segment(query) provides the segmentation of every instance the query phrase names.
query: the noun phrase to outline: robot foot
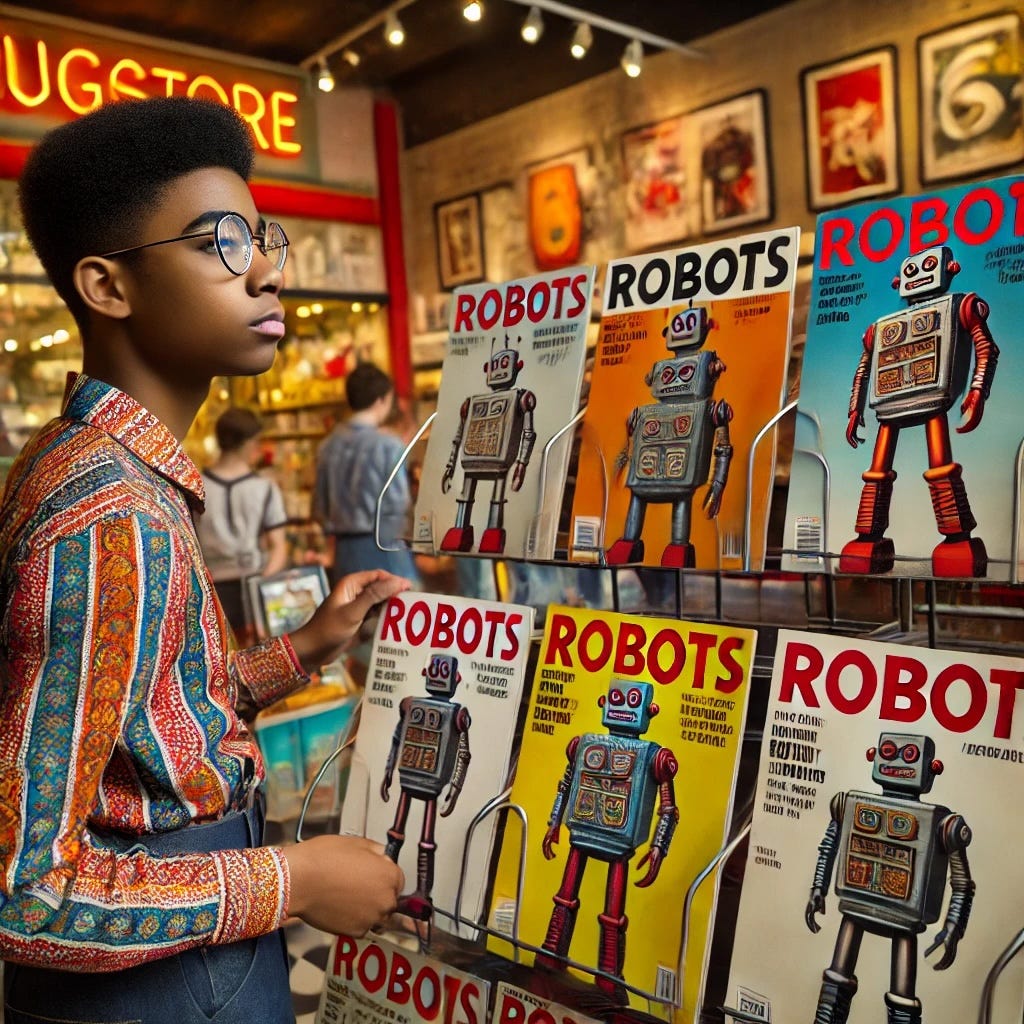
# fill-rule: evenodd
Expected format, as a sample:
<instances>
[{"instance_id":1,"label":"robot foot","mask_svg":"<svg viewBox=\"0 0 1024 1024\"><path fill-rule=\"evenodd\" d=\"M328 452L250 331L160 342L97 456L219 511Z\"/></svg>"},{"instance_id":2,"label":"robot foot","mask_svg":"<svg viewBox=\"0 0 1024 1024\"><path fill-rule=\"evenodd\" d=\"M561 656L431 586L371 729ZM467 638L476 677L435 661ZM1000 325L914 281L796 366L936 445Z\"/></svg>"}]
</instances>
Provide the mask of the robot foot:
<instances>
[{"instance_id":1,"label":"robot foot","mask_svg":"<svg viewBox=\"0 0 1024 1024\"><path fill-rule=\"evenodd\" d=\"M823 980L813 1024L847 1024L852 1000L858 988L856 978L844 978L827 970L823 973Z\"/></svg>"},{"instance_id":2,"label":"robot foot","mask_svg":"<svg viewBox=\"0 0 1024 1024\"><path fill-rule=\"evenodd\" d=\"M922 1024L922 1004L918 999L887 992L884 998L886 1004L888 1024Z\"/></svg>"},{"instance_id":3,"label":"robot foot","mask_svg":"<svg viewBox=\"0 0 1024 1024\"><path fill-rule=\"evenodd\" d=\"M967 537L956 540L946 539L935 548L932 554L932 566L935 577L985 577L987 573L987 552L982 539L973 537Z\"/></svg>"},{"instance_id":4,"label":"robot foot","mask_svg":"<svg viewBox=\"0 0 1024 1024\"><path fill-rule=\"evenodd\" d=\"M894 545L890 538L880 538L876 540L860 537L843 546L840 556L838 569L840 573L862 574L873 574L886 572L892 569L894 564Z\"/></svg>"},{"instance_id":5,"label":"robot foot","mask_svg":"<svg viewBox=\"0 0 1024 1024\"><path fill-rule=\"evenodd\" d=\"M447 530L441 544L441 551L452 551L467 552L472 550L474 541L474 533L472 525L465 527L452 527Z\"/></svg>"},{"instance_id":6,"label":"robot foot","mask_svg":"<svg viewBox=\"0 0 1024 1024\"><path fill-rule=\"evenodd\" d=\"M620 538L606 551L606 564L613 565L642 562L644 555L644 542L640 540L630 540L626 538Z\"/></svg>"},{"instance_id":7,"label":"robot foot","mask_svg":"<svg viewBox=\"0 0 1024 1024\"><path fill-rule=\"evenodd\" d=\"M482 533L479 549L480 553L496 554L500 554L504 552L506 539L506 532L503 528L489 527Z\"/></svg>"},{"instance_id":8,"label":"robot foot","mask_svg":"<svg viewBox=\"0 0 1024 1024\"><path fill-rule=\"evenodd\" d=\"M670 543L664 550L661 560L662 567L679 568L695 568L695 549L693 545L688 543L684 544Z\"/></svg>"}]
</instances>

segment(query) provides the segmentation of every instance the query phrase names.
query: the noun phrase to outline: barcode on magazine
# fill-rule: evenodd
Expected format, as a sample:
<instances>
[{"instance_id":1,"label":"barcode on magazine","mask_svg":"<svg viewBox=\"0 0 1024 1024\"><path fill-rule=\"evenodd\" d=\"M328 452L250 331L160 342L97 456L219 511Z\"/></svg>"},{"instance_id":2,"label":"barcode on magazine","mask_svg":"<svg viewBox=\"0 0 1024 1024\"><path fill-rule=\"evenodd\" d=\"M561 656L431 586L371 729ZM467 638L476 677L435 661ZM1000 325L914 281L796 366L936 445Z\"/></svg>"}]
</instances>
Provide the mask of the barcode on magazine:
<instances>
[{"instance_id":1,"label":"barcode on magazine","mask_svg":"<svg viewBox=\"0 0 1024 1024\"><path fill-rule=\"evenodd\" d=\"M601 518L592 516L576 516L573 523L572 547L576 549L595 549L599 547Z\"/></svg>"},{"instance_id":2,"label":"barcode on magazine","mask_svg":"<svg viewBox=\"0 0 1024 1024\"><path fill-rule=\"evenodd\" d=\"M804 559L819 561L822 550L822 530L820 517L814 516L798 516L795 521L796 533L796 549L795 558Z\"/></svg>"},{"instance_id":3,"label":"barcode on magazine","mask_svg":"<svg viewBox=\"0 0 1024 1024\"><path fill-rule=\"evenodd\" d=\"M516 903L512 900L505 900L497 903L493 911L493 928L499 933L511 936L514 931Z\"/></svg>"},{"instance_id":4,"label":"barcode on magazine","mask_svg":"<svg viewBox=\"0 0 1024 1024\"><path fill-rule=\"evenodd\" d=\"M657 965L654 995L659 999L667 1002L674 1003L676 999L677 981L676 971L661 965Z\"/></svg>"}]
</instances>

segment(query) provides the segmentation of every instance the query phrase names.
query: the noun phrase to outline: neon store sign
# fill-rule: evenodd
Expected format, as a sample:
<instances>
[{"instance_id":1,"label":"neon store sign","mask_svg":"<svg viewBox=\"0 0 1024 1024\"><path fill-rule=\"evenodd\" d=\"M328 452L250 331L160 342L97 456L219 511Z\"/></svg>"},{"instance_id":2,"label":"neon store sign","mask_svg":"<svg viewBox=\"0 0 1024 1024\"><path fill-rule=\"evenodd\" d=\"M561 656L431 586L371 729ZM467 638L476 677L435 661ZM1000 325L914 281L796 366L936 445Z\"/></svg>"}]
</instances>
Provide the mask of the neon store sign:
<instances>
[{"instance_id":1,"label":"neon store sign","mask_svg":"<svg viewBox=\"0 0 1024 1024\"><path fill-rule=\"evenodd\" d=\"M0 40L0 121L7 136L37 136L55 121L65 121L85 114L105 103L159 96L184 96L211 99L233 107L249 125L259 154L277 160L300 161L306 147L303 136L305 82L302 77L153 49L139 45L70 33L66 30L32 24L16 25L4 18Z\"/></svg>"}]
</instances>

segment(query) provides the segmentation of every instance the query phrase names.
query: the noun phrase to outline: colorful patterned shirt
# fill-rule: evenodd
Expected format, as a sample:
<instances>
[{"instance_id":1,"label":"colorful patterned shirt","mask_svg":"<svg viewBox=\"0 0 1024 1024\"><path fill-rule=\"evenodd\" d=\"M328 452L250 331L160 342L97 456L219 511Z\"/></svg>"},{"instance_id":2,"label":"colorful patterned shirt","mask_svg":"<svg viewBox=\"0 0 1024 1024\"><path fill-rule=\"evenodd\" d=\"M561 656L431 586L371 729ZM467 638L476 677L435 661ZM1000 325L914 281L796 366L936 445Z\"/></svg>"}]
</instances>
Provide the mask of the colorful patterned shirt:
<instances>
[{"instance_id":1,"label":"colorful patterned shirt","mask_svg":"<svg viewBox=\"0 0 1024 1024\"><path fill-rule=\"evenodd\" d=\"M240 653L235 650L196 539L191 515L203 507L202 477L169 430L129 396L95 379L71 375L63 412L31 440L11 470L0 510L0 959L82 971L117 970L205 943L226 943L267 933L279 925L288 906L289 878L282 851L273 848L155 857L123 840L217 819L245 801L250 781L265 775L258 747L234 709L240 685L263 707L306 680L286 637ZM112 832L122 841L103 843Z\"/></svg>"}]
</instances>

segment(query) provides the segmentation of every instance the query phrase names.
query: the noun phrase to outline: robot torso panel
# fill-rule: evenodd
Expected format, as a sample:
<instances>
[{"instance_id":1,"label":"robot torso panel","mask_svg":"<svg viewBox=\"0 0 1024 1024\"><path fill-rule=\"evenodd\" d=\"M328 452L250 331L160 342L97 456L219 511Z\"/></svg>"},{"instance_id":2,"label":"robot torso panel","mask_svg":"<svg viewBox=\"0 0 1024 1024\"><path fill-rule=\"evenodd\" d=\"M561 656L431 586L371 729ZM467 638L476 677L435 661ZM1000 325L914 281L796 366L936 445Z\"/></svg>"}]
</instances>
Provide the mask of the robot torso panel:
<instances>
[{"instance_id":1,"label":"robot torso panel","mask_svg":"<svg viewBox=\"0 0 1024 1024\"><path fill-rule=\"evenodd\" d=\"M470 396L461 462L464 473L468 476L506 473L516 459L524 427L524 414L521 402L523 389Z\"/></svg>"},{"instance_id":2,"label":"robot torso panel","mask_svg":"<svg viewBox=\"0 0 1024 1024\"><path fill-rule=\"evenodd\" d=\"M455 765L459 739L455 719L462 706L453 702L436 700L429 697L416 697L410 699L399 742L398 773L401 787L412 795L422 798L436 798L450 779Z\"/></svg>"}]
</instances>

